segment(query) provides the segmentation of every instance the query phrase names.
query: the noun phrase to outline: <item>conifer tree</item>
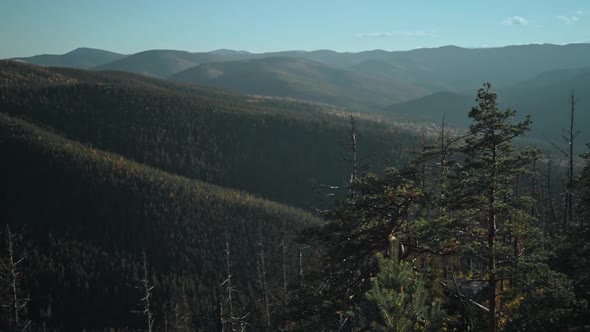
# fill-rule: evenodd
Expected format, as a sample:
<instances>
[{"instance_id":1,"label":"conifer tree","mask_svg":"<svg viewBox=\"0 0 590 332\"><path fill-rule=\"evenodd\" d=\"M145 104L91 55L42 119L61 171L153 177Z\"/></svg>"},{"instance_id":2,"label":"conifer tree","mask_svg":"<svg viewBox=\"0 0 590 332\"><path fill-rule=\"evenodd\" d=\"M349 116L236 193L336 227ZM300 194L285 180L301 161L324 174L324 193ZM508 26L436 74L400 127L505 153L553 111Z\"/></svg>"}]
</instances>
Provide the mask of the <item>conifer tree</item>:
<instances>
[{"instance_id":1,"label":"conifer tree","mask_svg":"<svg viewBox=\"0 0 590 332\"><path fill-rule=\"evenodd\" d=\"M382 176L369 174L359 178L353 184L347 200L340 203L338 207L326 214L327 222L323 227L307 229L303 235L304 240L321 253L323 272L322 285L309 285L309 287L320 289L325 299L323 305L328 315L333 315L332 329L345 323L349 326L366 327L366 299L364 295L372 286L370 280L379 270L377 252L393 259L403 260L408 258L410 254L428 253L433 254L442 254L436 245L442 242L435 238L429 239L416 232L415 223L424 224L424 220L416 218L424 196L416 180L416 172L412 167L401 170L388 168ZM399 247L395 253L390 250L390 241L395 241ZM330 322L325 318L322 323Z\"/></svg>"},{"instance_id":2,"label":"conifer tree","mask_svg":"<svg viewBox=\"0 0 590 332\"><path fill-rule=\"evenodd\" d=\"M458 237L462 243L463 254L476 260L477 270L468 272L474 279L485 280L487 284L487 330L494 332L506 321L505 313L511 310L510 306L518 307L517 303L513 301L526 293L533 294L536 290L524 284L522 275L527 273L531 276L547 267L543 263L543 253L536 251L535 239L539 238L538 230L533 223L534 219L530 214L530 198L516 195L514 185L517 177L528 173L527 166L536 158L537 150L526 149L519 153L515 152L513 141L529 130L531 119L527 116L523 121L512 123L516 111L510 109L502 110L498 107L496 94L490 91L491 86L488 82L478 91L477 98L478 105L472 108L468 116L473 120L461 151L465 156L464 162L457 171L455 185L458 205L454 216L456 223ZM543 284L547 279L541 279L538 284Z\"/></svg>"},{"instance_id":3,"label":"conifer tree","mask_svg":"<svg viewBox=\"0 0 590 332\"><path fill-rule=\"evenodd\" d=\"M373 330L393 332L428 331L440 331L443 325L442 320L446 316L441 307L442 301L429 291L425 284L427 280L420 272L416 271L412 263L407 261L400 261L397 257L399 246L398 241L392 241L390 250L394 254L388 258L379 253L378 257L379 273L371 281L373 286L366 294L367 299L375 303L380 315L380 319L373 322L372 326Z\"/></svg>"}]
</instances>

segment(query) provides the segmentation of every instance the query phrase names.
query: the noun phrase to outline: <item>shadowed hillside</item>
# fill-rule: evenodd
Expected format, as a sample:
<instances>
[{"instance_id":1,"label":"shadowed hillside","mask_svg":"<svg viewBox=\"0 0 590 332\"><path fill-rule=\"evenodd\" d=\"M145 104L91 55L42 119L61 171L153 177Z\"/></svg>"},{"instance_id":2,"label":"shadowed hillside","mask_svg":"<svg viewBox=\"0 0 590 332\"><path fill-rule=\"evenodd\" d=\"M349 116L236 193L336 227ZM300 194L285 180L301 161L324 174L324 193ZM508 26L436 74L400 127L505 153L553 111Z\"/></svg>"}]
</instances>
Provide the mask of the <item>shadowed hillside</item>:
<instances>
[{"instance_id":1,"label":"shadowed hillside","mask_svg":"<svg viewBox=\"0 0 590 332\"><path fill-rule=\"evenodd\" d=\"M68 137L164 170L224 186L245 190L273 200L303 206L317 199L313 191L317 184L341 185L349 180L351 169L350 162L344 161L350 154L347 147L350 125L347 115L329 115L330 107L317 105L243 96L214 89L175 83L125 73L84 71L68 69L40 68L5 61L0 67L3 81L11 84L0 87L0 109L5 112L51 128ZM418 140L416 134L387 124L361 119L358 124L359 136L359 159L363 160L370 156L374 169L379 169L386 159L394 163L407 160Z\"/></svg>"},{"instance_id":2,"label":"shadowed hillside","mask_svg":"<svg viewBox=\"0 0 590 332\"><path fill-rule=\"evenodd\" d=\"M66 330L78 330L84 327L134 326L137 322L130 313L139 299L137 291L131 287L141 266L139 255L144 248L147 252L155 284L155 312L164 310L164 306L187 295L198 320L205 327L214 320L214 312L207 311L215 307L217 287L223 280L226 234L232 248L236 286L246 292L253 286L246 276L255 274L254 264L259 230L269 247L277 244L282 232L290 233L306 224L317 223L316 219L302 211L252 197L245 193L228 190L162 172L66 139L0 113L0 152L6 157L0 167L3 187L0 211L0 217L21 232L33 251L27 269L27 284L36 303L31 316L47 322L49 327L59 327ZM278 270L278 257L269 256L269 269ZM43 317L43 310L51 310L51 316Z\"/></svg>"}]
</instances>

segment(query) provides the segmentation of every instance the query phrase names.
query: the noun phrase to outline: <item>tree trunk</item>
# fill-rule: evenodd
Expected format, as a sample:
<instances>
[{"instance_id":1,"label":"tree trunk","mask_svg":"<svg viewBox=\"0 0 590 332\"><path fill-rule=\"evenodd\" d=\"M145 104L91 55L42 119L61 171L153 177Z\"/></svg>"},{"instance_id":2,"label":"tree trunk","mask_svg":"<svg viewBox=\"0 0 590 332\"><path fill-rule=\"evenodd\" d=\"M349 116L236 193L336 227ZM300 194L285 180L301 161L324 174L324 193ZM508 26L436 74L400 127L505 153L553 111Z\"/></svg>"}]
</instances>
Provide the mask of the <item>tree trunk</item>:
<instances>
[{"instance_id":1,"label":"tree trunk","mask_svg":"<svg viewBox=\"0 0 590 332\"><path fill-rule=\"evenodd\" d=\"M270 310L269 305L268 286L267 288L266 274L265 261L264 250L262 240L262 236L260 236L259 249L259 281L263 294L264 310L265 322L266 326L270 331L271 325Z\"/></svg>"},{"instance_id":2,"label":"tree trunk","mask_svg":"<svg viewBox=\"0 0 590 332\"><path fill-rule=\"evenodd\" d=\"M288 305L288 299L287 276L287 249L285 243L285 234L283 233L281 237L281 264L282 274L283 308L283 317L284 323L283 330L286 331L287 329L287 322L286 313Z\"/></svg>"}]
</instances>

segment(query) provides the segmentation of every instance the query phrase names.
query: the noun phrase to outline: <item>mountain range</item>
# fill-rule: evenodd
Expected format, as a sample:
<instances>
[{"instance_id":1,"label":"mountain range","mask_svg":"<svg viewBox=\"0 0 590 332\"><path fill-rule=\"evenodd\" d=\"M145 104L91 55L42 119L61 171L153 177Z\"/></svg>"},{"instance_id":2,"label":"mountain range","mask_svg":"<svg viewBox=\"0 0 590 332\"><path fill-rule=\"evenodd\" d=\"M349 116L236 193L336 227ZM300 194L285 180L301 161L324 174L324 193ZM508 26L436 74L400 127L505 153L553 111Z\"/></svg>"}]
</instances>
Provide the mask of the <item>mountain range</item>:
<instances>
[{"instance_id":1,"label":"mountain range","mask_svg":"<svg viewBox=\"0 0 590 332\"><path fill-rule=\"evenodd\" d=\"M380 50L367 51L354 53L325 50L252 53L227 49L195 53L172 50L151 50L129 55L123 55L95 49L79 49L63 55L43 55L17 59L39 65L126 71L156 77L213 85L234 90L238 92L291 98L330 103L363 111L373 111L391 104L408 101L442 91L472 94L484 82L491 82L496 88L507 88L520 82L531 80L545 72L572 69L590 66L590 43L565 45L537 44L475 49L450 46L391 52Z\"/></svg>"},{"instance_id":2,"label":"mountain range","mask_svg":"<svg viewBox=\"0 0 590 332\"><path fill-rule=\"evenodd\" d=\"M194 309L194 320L201 330L215 330L223 286L230 275L240 307L262 313L260 264L265 264L269 285L294 284L308 259L294 239L301 228L322 223L313 213L335 205L335 200L346 195L355 157L361 172L405 165L430 138L405 121L439 123L443 115L451 126L462 127L469 125L467 114L483 81L492 81L501 106L518 109L518 117L532 114L534 138L557 140L568 120L568 97L573 90L578 98L576 123L580 130L589 120L590 44L532 45L477 50L449 47L398 52L374 51L354 53L289 51L258 54L224 49L203 53L168 50L153 50L127 55L92 49L79 49L63 55L45 55L0 62L0 152L6 157L0 165L0 219L20 233L32 257L26 264L27 288L34 303L30 312L31 319L56 330L103 330L115 328L139 329L143 325L131 315L142 295L130 285L137 281L144 254L154 283L154 309L162 316L182 304ZM584 131L579 138L585 142L590 138ZM276 299L287 299L287 290ZM354 152L350 141L354 134Z\"/></svg>"},{"instance_id":3,"label":"mountain range","mask_svg":"<svg viewBox=\"0 0 590 332\"><path fill-rule=\"evenodd\" d=\"M331 104L364 112L386 113L397 118L435 122L439 121L441 108L446 108L445 114L453 123L453 112L458 112L458 124L465 124L465 118L461 113L467 113L476 90L485 82L491 82L495 88L511 96L500 96L508 105L521 108L525 112L546 116L556 111L557 101L534 104L525 86L534 86L538 80L545 82L542 89L549 89L549 84L557 87L552 94L542 93L544 99L554 96L563 102L567 95L564 90L578 90L582 97L585 77L578 77L576 82L558 78L556 73L590 66L590 44L571 44L565 45L533 44L492 48L472 49L453 46L392 52L377 50L352 53L326 50L255 53L225 49L195 53L173 50L152 50L126 55L95 49L81 48L62 55L40 55L17 60L44 66L55 66L131 72L149 76L218 87L241 93L290 98Z\"/></svg>"},{"instance_id":4,"label":"mountain range","mask_svg":"<svg viewBox=\"0 0 590 332\"><path fill-rule=\"evenodd\" d=\"M225 49L196 53L172 50L152 50L126 55L95 49L81 48L62 55L41 55L17 60L44 66L55 66L131 72L153 77L231 90L237 93L287 98L335 105L356 111L376 113L397 121L439 122L444 112L448 124L464 127L468 121L466 115L473 103L476 90L485 82L490 82L500 95L502 106L515 108L522 114L531 114L534 122L533 136L554 141L559 139L560 133L555 127L561 128L566 126L567 97L573 92L578 96L578 124L588 119L588 106L586 101L590 84L590 43L563 45L537 44L475 49L452 46L391 52L380 50L352 53L327 50L254 53ZM581 139L588 140L590 135L583 133Z\"/></svg>"},{"instance_id":5,"label":"mountain range","mask_svg":"<svg viewBox=\"0 0 590 332\"><path fill-rule=\"evenodd\" d=\"M378 78L362 73L329 66L312 60L284 57L271 57L267 58L211 63L195 66L169 77L170 79L192 83L215 86L249 94L277 96L362 108L373 108L393 102L425 95L429 90L409 83L397 80L393 77L385 78Z\"/></svg>"},{"instance_id":6,"label":"mountain range","mask_svg":"<svg viewBox=\"0 0 590 332\"><path fill-rule=\"evenodd\" d=\"M590 102L588 98L590 94L590 67L556 70L544 72L528 80L509 86L496 89L498 94L500 107L516 109L518 116L531 115L533 122L531 136L546 141L559 142L563 129L568 128L570 107L568 99L572 93L576 96L576 104L575 123L580 131L579 140L583 142L590 142L590 132L584 129L584 124L590 123ZM473 93L460 93L444 91L406 102L393 104L386 108L385 114L391 118L421 121L440 122L444 116L447 123L457 127L466 127L469 123L469 118L465 117L471 107L477 105Z\"/></svg>"},{"instance_id":7,"label":"mountain range","mask_svg":"<svg viewBox=\"0 0 590 332\"><path fill-rule=\"evenodd\" d=\"M17 58L12 59L42 66L48 66L67 67L87 69L109 63L126 57L126 55L98 49L90 48L78 48L70 52L61 55L47 54L37 55L29 57Z\"/></svg>"}]
</instances>

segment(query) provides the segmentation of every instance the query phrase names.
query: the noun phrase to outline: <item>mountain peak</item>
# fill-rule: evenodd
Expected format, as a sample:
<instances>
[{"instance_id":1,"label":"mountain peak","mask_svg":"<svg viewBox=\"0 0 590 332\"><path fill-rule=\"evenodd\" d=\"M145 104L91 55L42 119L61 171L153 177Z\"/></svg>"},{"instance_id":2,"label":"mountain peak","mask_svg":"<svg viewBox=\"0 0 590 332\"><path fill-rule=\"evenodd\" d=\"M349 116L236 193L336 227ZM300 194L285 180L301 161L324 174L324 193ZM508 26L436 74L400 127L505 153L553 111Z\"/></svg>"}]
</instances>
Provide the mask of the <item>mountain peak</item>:
<instances>
[{"instance_id":1,"label":"mountain peak","mask_svg":"<svg viewBox=\"0 0 590 332\"><path fill-rule=\"evenodd\" d=\"M222 49L217 49L209 52L208 53L225 56L228 55L234 55L243 54L241 55L247 54L251 54L250 52L242 50Z\"/></svg>"}]
</instances>

